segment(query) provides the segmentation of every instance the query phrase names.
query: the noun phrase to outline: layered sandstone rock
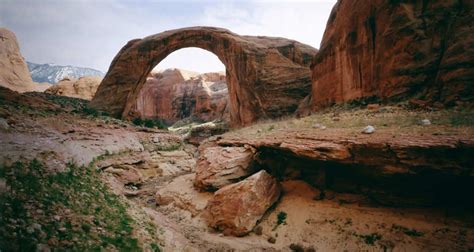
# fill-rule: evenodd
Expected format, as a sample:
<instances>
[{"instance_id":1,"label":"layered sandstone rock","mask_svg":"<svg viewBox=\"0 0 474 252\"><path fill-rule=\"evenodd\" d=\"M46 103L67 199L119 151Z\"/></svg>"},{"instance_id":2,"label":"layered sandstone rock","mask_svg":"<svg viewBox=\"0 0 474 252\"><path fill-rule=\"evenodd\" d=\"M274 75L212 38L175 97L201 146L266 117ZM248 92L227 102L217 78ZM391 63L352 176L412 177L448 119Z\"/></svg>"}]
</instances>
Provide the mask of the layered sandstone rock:
<instances>
[{"instance_id":1,"label":"layered sandstone rock","mask_svg":"<svg viewBox=\"0 0 474 252\"><path fill-rule=\"evenodd\" d=\"M96 77L88 76L86 77L82 77L78 79L74 79L66 78L60 81L56 84L45 90L45 94L46 93L57 95L85 99L86 100L91 100L93 97L102 79L101 77Z\"/></svg>"},{"instance_id":2,"label":"layered sandstone rock","mask_svg":"<svg viewBox=\"0 0 474 252\"><path fill-rule=\"evenodd\" d=\"M280 185L275 178L271 176L263 170L238 183L226 186L215 192L213 198L209 200L205 210L204 216L209 226L222 232L226 235L243 236L250 232L255 226L257 222L263 215L279 198L281 191Z\"/></svg>"},{"instance_id":3,"label":"layered sandstone rock","mask_svg":"<svg viewBox=\"0 0 474 252\"><path fill-rule=\"evenodd\" d=\"M177 69L168 69L162 72L152 73L141 90L132 109L131 113L134 117L157 118L164 120L168 123L173 123L183 118L192 117L197 120L210 121L217 119L221 119L228 120L229 115L228 106L228 92L224 73L209 73L201 74L194 72Z\"/></svg>"},{"instance_id":4,"label":"layered sandstone rock","mask_svg":"<svg viewBox=\"0 0 474 252\"><path fill-rule=\"evenodd\" d=\"M18 92L37 91L43 91L51 86L47 84L39 84L32 81L27 65L22 55L21 56L19 45L16 37L14 33L4 28L0 28L0 85Z\"/></svg>"},{"instance_id":5,"label":"layered sandstone rock","mask_svg":"<svg viewBox=\"0 0 474 252\"><path fill-rule=\"evenodd\" d=\"M473 190L474 181L473 170L474 156L467 154L474 151L474 141L470 135L464 133L456 136L412 133L402 133L395 136L392 132L381 130L371 135L356 134L350 129L300 129L288 130L265 134L252 135L226 133L218 138L207 141L200 149L204 153L203 148L222 147L230 148L249 145L256 149L256 161L258 165L276 176L280 176L290 179L302 179L321 189L327 189L339 192L364 194L379 203L394 206L418 206L451 205L472 206L472 201L463 196L463 192ZM428 132L438 132L430 128Z\"/></svg>"},{"instance_id":6,"label":"layered sandstone rock","mask_svg":"<svg viewBox=\"0 0 474 252\"><path fill-rule=\"evenodd\" d=\"M253 173L254 169L253 164L255 152L254 148L249 146L239 147L216 147L202 148L200 156L196 168L195 186L204 190L209 190L218 189L222 187L233 183Z\"/></svg>"},{"instance_id":7,"label":"layered sandstone rock","mask_svg":"<svg viewBox=\"0 0 474 252\"><path fill-rule=\"evenodd\" d=\"M320 106L362 97L377 96L383 98L401 98L413 96L426 100L448 102L459 99L472 101L474 92L472 83L474 79L474 50L473 3L464 1L417 1L404 3L399 1L375 0L371 1L338 1L330 16L320 49L312 64L312 75L313 83L312 90L313 106Z\"/></svg>"},{"instance_id":8,"label":"layered sandstone rock","mask_svg":"<svg viewBox=\"0 0 474 252\"><path fill-rule=\"evenodd\" d=\"M107 111L116 116L129 117L148 75L153 68L157 64L172 52L187 47L198 47L209 51L217 55L226 68L226 81L228 86L230 102L229 106L231 122L235 125L244 125L255 121L260 118L272 118L293 113L297 109L299 102L310 93L311 82L309 66L311 59L317 51L312 47L289 39L269 37L241 36L224 29L209 27L192 27L167 31L141 39L136 39L129 42L122 48L113 61L107 74L91 104L95 108Z\"/></svg>"}]
</instances>

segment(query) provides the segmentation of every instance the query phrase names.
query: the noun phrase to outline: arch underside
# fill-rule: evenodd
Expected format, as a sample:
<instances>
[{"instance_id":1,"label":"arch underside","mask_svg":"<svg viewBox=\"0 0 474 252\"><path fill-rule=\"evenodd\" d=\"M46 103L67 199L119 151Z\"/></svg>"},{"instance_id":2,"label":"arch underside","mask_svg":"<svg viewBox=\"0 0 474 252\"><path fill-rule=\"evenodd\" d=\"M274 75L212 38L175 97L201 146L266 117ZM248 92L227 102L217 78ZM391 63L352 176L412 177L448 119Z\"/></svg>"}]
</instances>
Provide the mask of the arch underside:
<instances>
[{"instance_id":1,"label":"arch underside","mask_svg":"<svg viewBox=\"0 0 474 252\"><path fill-rule=\"evenodd\" d=\"M113 115L126 118L134 116L130 113L139 93L152 69L167 56L177 50L189 47L195 47L203 49L215 54L226 67L226 79L229 93L230 117L232 125L246 125L263 118L273 118L293 113L299 104L311 91L311 79L309 65L312 58L317 51L311 47L292 40L280 38L241 36L224 29L209 27L193 27L167 31L141 39L136 39L129 42L121 49L112 62L108 72L99 87L96 94L91 103L91 107L108 112Z\"/></svg>"}]
</instances>

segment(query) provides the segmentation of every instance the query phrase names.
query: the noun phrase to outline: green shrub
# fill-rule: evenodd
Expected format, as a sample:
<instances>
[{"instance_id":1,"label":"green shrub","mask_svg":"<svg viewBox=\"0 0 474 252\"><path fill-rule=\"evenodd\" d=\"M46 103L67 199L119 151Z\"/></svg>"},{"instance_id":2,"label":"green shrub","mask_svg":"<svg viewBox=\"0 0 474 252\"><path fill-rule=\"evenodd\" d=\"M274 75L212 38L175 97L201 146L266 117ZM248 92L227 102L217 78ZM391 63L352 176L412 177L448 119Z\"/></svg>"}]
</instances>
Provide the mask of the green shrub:
<instances>
[{"instance_id":1,"label":"green shrub","mask_svg":"<svg viewBox=\"0 0 474 252\"><path fill-rule=\"evenodd\" d=\"M158 119L144 119L144 120L139 117L132 119L132 122L134 125L147 127L148 128L154 128L165 129L166 127L166 126L162 120Z\"/></svg>"},{"instance_id":2,"label":"green shrub","mask_svg":"<svg viewBox=\"0 0 474 252\"><path fill-rule=\"evenodd\" d=\"M132 120L132 122L133 124L137 126L141 126L143 124L143 120L139 117L135 118Z\"/></svg>"},{"instance_id":3,"label":"green shrub","mask_svg":"<svg viewBox=\"0 0 474 252\"><path fill-rule=\"evenodd\" d=\"M85 106L84 108L83 106L82 112L87 115L90 115L94 117L98 117L100 115L98 111L96 109Z\"/></svg>"},{"instance_id":4,"label":"green shrub","mask_svg":"<svg viewBox=\"0 0 474 252\"><path fill-rule=\"evenodd\" d=\"M280 225L286 222L287 214L287 213L282 211L278 213L277 218L277 224Z\"/></svg>"},{"instance_id":5,"label":"green shrub","mask_svg":"<svg viewBox=\"0 0 474 252\"><path fill-rule=\"evenodd\" d=\"M149 119L145 119L143 125L148 128L153 128L155 125L153 120Z\"/></svg>"},{"instance_id":6,"label":"green shrub","mask_svg":"<svg viewBox=\"0 0 474 252\"><path fill-rule=\"evenodd\" d=\"M287 213L282 211L280 211L277 215L277 222L273 229L274 230L276 230L278 226L282 224L286 224Z\"/></svg>"},{"instance_id":7,"label":"green shrub","mask_svg":"<svg viewBox=\"0 0 474 252\"><path fill-rule=\"evenodd\" d=\"M362 235L354 233L353 234L353 235L361 239L368 245L374 245L376 241L381 240L382 238L382 236L380 234L376 233L374 233L366 235Z\"/></svg>"}]
</instances>

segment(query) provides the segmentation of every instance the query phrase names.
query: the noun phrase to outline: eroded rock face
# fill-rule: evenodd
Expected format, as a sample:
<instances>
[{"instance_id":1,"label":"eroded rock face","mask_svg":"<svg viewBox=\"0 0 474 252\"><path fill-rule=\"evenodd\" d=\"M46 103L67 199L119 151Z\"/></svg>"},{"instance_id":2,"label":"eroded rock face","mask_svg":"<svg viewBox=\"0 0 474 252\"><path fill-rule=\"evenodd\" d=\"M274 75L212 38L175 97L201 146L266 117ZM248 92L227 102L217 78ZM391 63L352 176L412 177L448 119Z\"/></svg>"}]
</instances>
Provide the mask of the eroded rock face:
<instances>
[{"instance_id":1,"label":"eroded rock face","mask_svg":"<svg viewBox=\"0 0 474 252\"><path fill-rule=\"evenodd\" d=\"M271 176L263 170L238 183L226 186L215 192L214 197L210 199L206 207L204 216L210 227L218 230L227 235L242 236L247 234L255 227L256 223L263 215L279 198L281 191L280 185L275 178Z\"/></svg>"},{"instance_id":2,"label":"eroded rock face","mask_svg":"<svg viewBox=\"0 0 474 252\"><path fill-rule=\"evenodd\" d=\"M91 100L93 97L102 79L101 77L95 77L89 76L87 77L82 77L78 79L72 79L66 78L60 81L56 84L45 90L45 93L48 93L56 95L65 96L84 99L87 100Z\"/></svg>"},{"instance_id":3,"label":"eroded rock face","mask_svg":"<svg viewBox=\"0 0 474 252\"><path fill-rule=\"evenodd\" d=\"M228 92L224 73L209 73L201 74L194 72L177 69L168 69L162 72L152 73L141 90L131 113L134 117L159 118L171 124L183 118L192 117L198 120L209 121L220 119L228 120L229 116L228 106Z\"/></svg>"},{"instance_id":4,"label":"eroded rock face","mask_svg":"<svg viewBox=\"0 0 474 252\"><path fill-rule=\"evenodd\" d=\"M318 51L311 47L292 40L282 38L245 36L241 36L224 29L209 27L192 27L167 31L141 39L136 39L129 42L121 50L114 59L108 72L91 103L91 107L107 111L116 116L129 117L148 75L153 68L157 64L172 52L186 47L196 47L204 49L216 54L226 67L226 79L230 102L229 106L231 122L236 125L244 125L253 122L259 118L276 117L293 113L297 108L300 101L310 93L311 85L309 65L312 57Z\"/></svg>"},{"instance_id":5,"label":"eroded rock face","mask_svg":"<svg viewBox=\"0 0 474 252\"><path fill-rule=\"evenodd\" d=\"M459 99L472 101L474 73L474 53L473 2L457 1L418 1L407 3L385 0L359 2L353 1L338 1L330 16L320 49L312 64L312 75L313 83L312 90L313 106L316 107L363 97L377 96L383 98L401 98L413 96L428 100L448 103Z\"/></svg>"},{"instance_id":6,"label":"eroded rock face","mask_svg":"<svg viewBox=\"0 0 474 252\"><path fill-rule=\"evenodd\" d=\"M225 147L215 146L200 149L201 153L196 168L195 186L203 190L214 190L233 183L255 172L253 164L255 152L254 148L249 146L239 147Z\"/></svg>"},{"instance_id":7,"label":"eroded rock face","mask_svg":"<svg viewBox=\"0 0 474 252\"><path fill-rule=\"evenodd\" d=\"M233 147L249 145L256 149L258 166L277 176L292 179L303 179L312 185L324 190L328 189L337 192L362 194L381 204L399 207L456 205L461 206L473 206L472 201L468 200L462 192L471 191L474 184L474 177L465 174L472 174L473 156L466 154L474 151L474 142L470 135L446 136L426 134L418 136L404 134L392 135L381 130L369 135L361 133L354 135L353 130L329 129L296 129L276 132L263 136L236 134L232 136L229 132L217 138L208 140L204 145Z\"/></svg>"},{"instance_id":8,"label":"eroded rock face","mask_svg":"<svg viewBox=\"0 0 474 252\"><path fill-rule=\"evenodd\" d=\"M27 65L22 55L21 56L19 45L16 37L14 33L4 28L0 28L0 85L8 88L14 91L20 92L35 91L43 91L51 85L43 84L39 84L32 81Z\"/></svg>"}]
</instances>

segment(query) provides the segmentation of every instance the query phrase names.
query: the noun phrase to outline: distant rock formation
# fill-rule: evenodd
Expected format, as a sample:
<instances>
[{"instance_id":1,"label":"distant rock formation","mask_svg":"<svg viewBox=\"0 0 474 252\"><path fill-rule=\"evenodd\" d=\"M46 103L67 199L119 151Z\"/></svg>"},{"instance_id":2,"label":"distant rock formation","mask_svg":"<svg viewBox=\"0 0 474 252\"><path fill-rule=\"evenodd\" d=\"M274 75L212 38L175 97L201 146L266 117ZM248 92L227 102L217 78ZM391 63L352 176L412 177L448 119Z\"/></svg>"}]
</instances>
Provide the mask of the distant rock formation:
<instances>
[{"instance_id":1,"label":"distant rock formation","mask_svg":"<svg viewBox=\"0 0 474 252\"><path fill-rule=\"evenodd\" d=\"M473 1L416 1L408 2L384 0L372 1L340 1L334 7L329 19L319 52L315 57L312 64L312 100L315 107L364 97L375 96L382 98L403 98L411 97L447 103L457 100L473 100L474 88L474 50Z\"/></svg>"},{"instance_id":2,"label":"distant rock formation","mask_svg":"<svg viewBox=\"0 0 474 252\"><path fill-rule=\"evenodd\" d=\"M106 74L98 70L87 68L71 66L63 66L52 64L39 64L27 62L28 68L32 77L33 81L38 82L46 82L54 84L66 78L72 79L76 79L87 76L102 77Z\"/></svg>"},{"instance_id":3,"label":"distant rock formation","mask_svg":"<svg viewBox=\"0 0 474 252\"><path fill-rule=\"evenodd\" d=\"M209 73L201 74L194 72L177 69L167 69L165 71L154 73L149 77L140 92L132 111L133 117L155 118L159 118L169 123L173 123L181 119L189 117L204 121L211 121L217 119L229 119L228 103L229 97L224 73Z\"/></svg>"},{"instance_id":4,"label":"distant rock formation","mask_svg":"<svg viewBox=\"0 0 474 252\"><path fill-rule=\"evenodd\" d=\"M14 33L4 28L0 28L0 85L18 92L37 91L43 91L50 86L45 84L40 84L33 82L24 59L20 52L19 44Z\"/></svg>"},{"instance_id":5,"label":"distant rock formation","mask_svg":"<svg viewBox=\"0 0 474 252\"><path fill-rule=\"evenodd\" d=\"M70 97L79 98L87 100L91 100L96 92L99 85L103 78L99 77L88 76L86 77L82 77L78 79L72 79L66 78L60 81L55 85L52 86L44 92L47 93L57 95Z\"/></svg>"}]
</instances>

